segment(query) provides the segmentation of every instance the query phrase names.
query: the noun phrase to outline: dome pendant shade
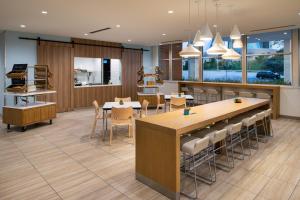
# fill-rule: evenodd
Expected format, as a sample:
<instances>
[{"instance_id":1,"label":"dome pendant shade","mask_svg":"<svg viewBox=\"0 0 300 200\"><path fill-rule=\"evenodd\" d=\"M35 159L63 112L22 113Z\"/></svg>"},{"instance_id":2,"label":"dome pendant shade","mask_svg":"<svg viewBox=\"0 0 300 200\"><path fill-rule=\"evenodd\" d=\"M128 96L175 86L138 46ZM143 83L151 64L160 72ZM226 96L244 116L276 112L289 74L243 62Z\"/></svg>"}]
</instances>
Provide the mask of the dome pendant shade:
<instances>
[{"instance_id":1,"label":"dome pendant shade","mask_svg":"<svg viewBox=\"0 0 300 200\"><path fill-rule=\"evenodd\" d=\"M241 57L241 55L232 49L228 49L226 53L222 55L222 58L226 60L239 60Z\"/></svg>"},{"instance_id":2,"label":"dome pendant shade","mask_svg":"<svg viewBox=\"0 0 300 200\"><path fill-rule=\"evenodd\" d=\"M238 39L234 40L233 44L233 48L243 48L243 44L241 40L242 39Z\"/></svg>"},{"instance_id":3,"label":"dome pendant shade","mask_svg":"<svg viewBox=\"0 0 300 200\"><path fill-rule=\"evenodd\" d=\"M199 29L196 34L193 42L193 46L199 47L200 46L204 46L204 40L203 42L200 38L201 33Z\"/></svg>"},{"instance_id":4,"label":"dome pendant shade","mask_svg":"<svg viewBox=\"0 0 300 200\"><path fill-rule=\"evenodd\" d=\"M190 44L186 47L187 48L181 49L183 50L179 52L179 55L184 58L195 57L199 57L201 53L199 50L192 46L194 45Z\"/></svg>"},{"instance_id":5,"label":"dome pendant shade","mask_svg":"<svg viewBox=\"0 0 300 200\"><path fill-rule=\"evenodd\" d=\"M234 26L230 35L230 38L233 40L241 39L241 34L239 30L237 25L234 25Z\"/></svg>"},{"instance_id":6,"label":"dome pendant shade","mask_svg":"<svg viewBox=\"0 0 300 200\"><path fill-rule=\"evenodd\" d=\"M201 30L200 39L204 41L208 41L213 39L213 36L211 31L208 25L207 23L206 26L205 24Z\"/></svg>"},{"instance_id":7,"label":"dome pendant shade","mask_svg":"<svg viewBox=\"0 0 300 200\"><path fill-rule=\"evenodd\" d=\"M207 50L207 54L213 55L217 55L224 54L227 52L227 49L223 41L219 32L217 32L213 43L212 47Z\"/></svg>"}]
</instances>

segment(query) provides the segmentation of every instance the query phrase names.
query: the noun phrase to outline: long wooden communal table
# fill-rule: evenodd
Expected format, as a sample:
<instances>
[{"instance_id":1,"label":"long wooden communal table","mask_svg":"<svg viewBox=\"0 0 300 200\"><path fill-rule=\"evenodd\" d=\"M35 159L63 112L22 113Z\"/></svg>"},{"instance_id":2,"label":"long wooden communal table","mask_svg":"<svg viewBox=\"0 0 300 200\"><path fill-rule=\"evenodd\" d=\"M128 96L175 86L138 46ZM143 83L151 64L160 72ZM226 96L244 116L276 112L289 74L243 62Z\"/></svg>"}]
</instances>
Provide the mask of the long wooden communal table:
<instances>
[{"instance_id":1,"label":"long wooden communal table","mask_svg":"<svg viewBox=\"0 0 300 200\"><path fill-rule=\"evenodd\" d=\"M199 128L203 128L216 122L231 118L255 109L265 109L269 108L269 100L250 98L242 98L242 103L234 103L232 99L207 104L194 107L191 108L191 114L187 116L183 116L183 110L154 115L144 118L136 120L136 179L148 185L152 188L160 192L171 199L179 199L180 195L180 138L181 136Z\"/></svg>"}]
</instances>

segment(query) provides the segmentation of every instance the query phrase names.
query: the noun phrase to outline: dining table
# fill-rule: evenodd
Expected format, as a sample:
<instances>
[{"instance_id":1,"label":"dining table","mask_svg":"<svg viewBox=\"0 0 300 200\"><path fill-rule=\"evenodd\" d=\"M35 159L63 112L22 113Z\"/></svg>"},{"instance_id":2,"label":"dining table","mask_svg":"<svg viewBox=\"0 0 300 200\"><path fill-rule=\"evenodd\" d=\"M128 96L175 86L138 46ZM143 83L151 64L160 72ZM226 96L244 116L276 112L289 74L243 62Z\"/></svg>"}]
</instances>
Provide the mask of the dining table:
<instances>
[{"instance_id":1,"label":"dining table","mask_svg":"<svg viewBox=\"0 0 300 200\"><path fill-rule=\"evenodd\" d=\"M123 102L123 104L120 104L120 102L105 102L102 108L103 112L103 128L104 133L103 140L105 140L105 135L107 135L107 113L112 110L113 106L115 108L126 108L131 107L139 112L140 112L141 108L141 105L139 101L131 101L129 102Z\"/></svg>"}]
</instances>

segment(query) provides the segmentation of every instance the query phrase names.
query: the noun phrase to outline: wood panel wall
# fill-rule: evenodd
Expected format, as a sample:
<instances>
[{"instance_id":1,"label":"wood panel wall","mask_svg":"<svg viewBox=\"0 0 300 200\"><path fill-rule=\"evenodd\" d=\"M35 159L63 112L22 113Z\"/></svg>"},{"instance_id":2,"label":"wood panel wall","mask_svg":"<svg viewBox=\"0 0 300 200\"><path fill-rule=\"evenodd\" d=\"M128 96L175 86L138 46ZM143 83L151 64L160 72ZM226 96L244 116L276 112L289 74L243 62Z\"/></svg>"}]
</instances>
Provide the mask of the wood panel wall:
<instances>
[{"instance_id":1,"label":"wood panel wall","mask_svg":"<svg viewBox=\"0 0 300 200\"><path fill-rule=\"evenodd\" d=\"M47 100L57 102L57 112L63 112L70 111L76 108L92 106L92 101L97 100L100 105L107 101L112 101L116 97L125 97L130 96L133 100L137 100L137 72L142 64L142 51L128 49L91 46L76 44L77 45L48 42L41 42L38 46L37 50L38 64L44 64L49 65L49 69L53 74L53 85L58 94L47 97ZM74 74L74 57L107 58L121 59L122 67L122 86L102 86L74 88L73 84ZM117 43L106 42L73 38L74 43L106 45L121 47L121 44Z\"/></svg>"},{"instance_id":2,"label":"wood panel wall","mask_svg":"<svg viewBox=\"0 0 300 200\"><path fill-rule=\"evenodd\" d=\"M73 73L74 51L72 45L59 43L47 42L41 42L37 46L37 60L38 64L44 64L49 66L49 71L53 72L53 78L52 82L54 89L58 92L55 94L46 96L47 101L52 101L57 103L57 112L62 112L71 111L73 108Z\"/></svg>"},{"instance_id":3,"label":"wood panel wall","mask_svg":"<svg viewBox=\"0 0 300 200\"><path fill-rule=\"evenodd\" d=\"M122 66L122 96L125 97L130 97L134 100L137 100L137 81L138 77L137 76L137 72L140 68L142 64L142 58L143 60L142 52L137 50L133 50L125 49L122 53L122 60L121 58Z\"/></svg>"}]
</instances>

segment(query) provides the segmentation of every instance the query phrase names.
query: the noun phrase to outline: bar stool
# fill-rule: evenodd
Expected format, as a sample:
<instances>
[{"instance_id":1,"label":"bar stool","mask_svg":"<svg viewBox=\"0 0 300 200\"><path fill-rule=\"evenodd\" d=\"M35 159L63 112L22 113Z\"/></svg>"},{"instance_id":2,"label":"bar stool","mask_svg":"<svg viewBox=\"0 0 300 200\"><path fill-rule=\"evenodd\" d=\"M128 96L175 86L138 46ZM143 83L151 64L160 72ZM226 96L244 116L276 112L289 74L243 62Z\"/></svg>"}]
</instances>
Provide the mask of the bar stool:
<instances>
[{"instance_id":1,"label":"bar stool","mask_svg":"<svg viewBox=\"0 0 300 200\"><path fill-rule=\"evenodd\" d=\"M223 93L224 99L231 99L235 97L236 97L236 93L233 91L229 90L225 90Z\"/></svg>"},{"instance_id":2,"label":"bar stool","mask_svg":"<svg viewBox=\"0 0 300 200\"><path fill-rule=\"evenodd\" d=\"M214 102L218 101L218 97L219 93L216 89L207 89L206 93L207 95L208 103L213 102Z\"/></svg>"},{"instance_id":3,"label":"bar stool","mask_svg":"<svg viewBox=\"0 0 300 200\"><path fill-rule=\"evenodd\" d=\"M254 96L254 94L250 92L239 92L239 97L253 98Z\"/></svg>"},{"instance_id":4,"label":"bar stool","mask_svg":"<svg viewBox=\"0 0 300 200\"><path fill-rule=\"evenodd\" d=\"M204 101L204 104L207 103L207 97L204 89L198 87L194 87L193 94L195 98L196 102L196 104L202 104Z\"/></svg>"},{"instance_id":5,"label":"bar stool","mask_svg":"<svg viewBox=\"0 0 300 200\"><path fill-rule=\"evenodd\" d=\"M257 129L259 127L263 127L264 135L262 138L263 139L262 142L266 143L267 141L267 133L265 119L266 114L264 113L267 111L263 111L256 114L256 125Z\"/></svg>"},{"instance_id":6,"label":"bar stool","mask_svg":"<svg viewBox=\"0 0 300 200\"><path fill-rule=\"evenodd\" d=\"M212 176L211 167L209 162L212 158L209 151L209 137L207 136L203 138L196 138L184 143L182 146L181 151L183 154L183 164L182 169L185 174L189 176L193 177L194 181L195 193L196 193L195 197L193 197L183 192L180 193L192 199L196 199L198 198L197 185L197 179L199 179L199 177L197 174L197 168L201 165L205 163L208 163L210 168L210 176Z\"/></svg>"},{"instance_id":7,"label":"bar stool","mask_svg":"<svg viewBox=\"0 0 300 200\"><path fill-rule=\"evenodd\" d=\"M181 87L181 91L185 94L189 94L190 92L189 88L187 87Z\"/></svg>"},{"instance_id":8,"label":"bar stool","mask_svg":"<svg viewBox=\"0 0 300 200\"><path fill-rule=\"evenodd\" d=\"M227 129L223 129L221 130L212 132L208 134L210 141L211 149L213 157L214 168L215 174L214 179L211 181L216 182L216 167L224 171L229 172L230 166L229 158L228 155L226 139L227 133ZM224 149L226 154L226 157L227 165L224 165L220 163L216 163L216 153L221 150ZM218 142L218 146L216 145Z\"/></svg>"},{"instance_id":9,"label":"bar stool","mask_svg":"<svg viewBox=\"0 0 300 200\"><path fill-rule=\"evenodd\" d=\"M231 149L232 164L232 168L234 168L234 158L241 159L237 157L234 157L234 153L237 153L235 150L234 152L234 147L239 144L240 144L242 152L240 153L241 152L237 152L243 155L242 156L242 160L244 160L244 155L243 142L241 132L242 126L242 122L240 122L235 124L231 124L227 126L226 125L227 133L227 143L228 141L229 145L227 145L227 148Z\"/></svg>"},{"instance_id":10,"label":"bar stool","mask_svg":"<svg viewBox=\"0 0 300 200\"><path fill-rule=\"evenodd\" d=\"M253 117L248 117L242 120L243 128L243 130L242 128L244 135L245 133L244 138L247 138L248 142L249 150L249 155L251 155L251 148L258 149L258 139L257 132L256 119L256 115L251 116ZM257 144L256 148L251 145L250 137L251 135L255 135L254 136L256 140L256 144ZM242 136L243 138L243 133Z\"/></svg>"},{"instance_id":11,"label":"bar stool","mask_svg":"<svg viewBox=\"0 0 300 200\"><path fill-rule=\"evenodd\" d=\"M273 133L274 133L272 125L271 117L272 113L272 109L271 108L265 111L265 119L264 117L267 133L267 134L271 136L272 137L273 137Z\"/></svg>"}]
</instances>

